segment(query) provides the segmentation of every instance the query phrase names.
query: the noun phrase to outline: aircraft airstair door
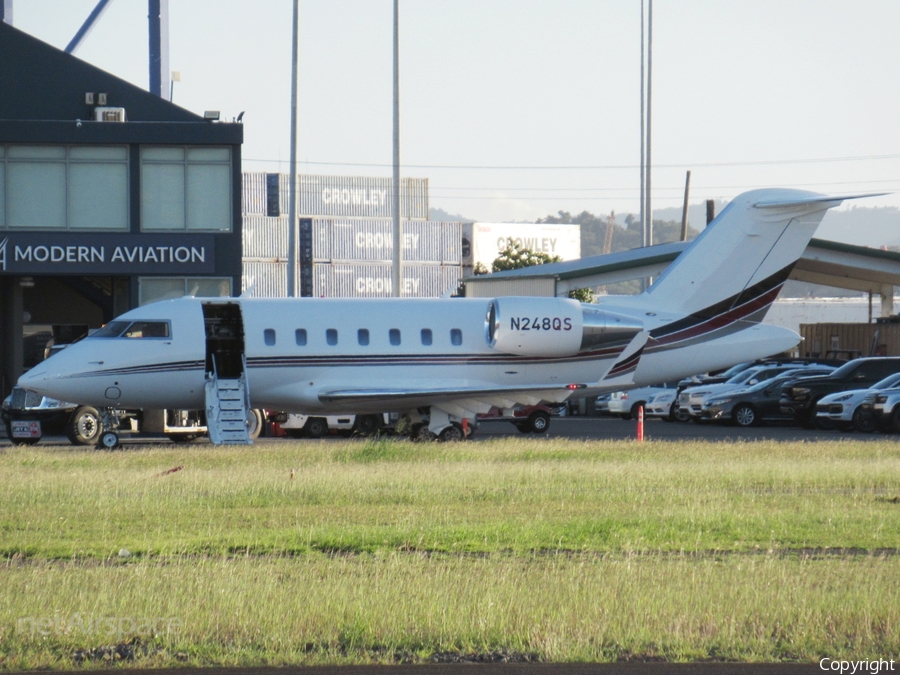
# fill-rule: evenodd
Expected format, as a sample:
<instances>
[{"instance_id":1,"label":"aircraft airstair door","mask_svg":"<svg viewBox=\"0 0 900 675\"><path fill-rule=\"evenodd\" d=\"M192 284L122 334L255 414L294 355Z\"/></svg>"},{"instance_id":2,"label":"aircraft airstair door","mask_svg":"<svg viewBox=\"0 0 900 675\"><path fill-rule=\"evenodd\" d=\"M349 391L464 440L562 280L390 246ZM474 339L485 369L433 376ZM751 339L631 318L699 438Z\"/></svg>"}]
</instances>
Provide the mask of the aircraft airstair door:
<instances>
[{"instance_id":1,"label":"aircraft airstair door","mask_svg":"<svg viewBox=\"0 0 900 675\"><path fill-rule=\"evenodd\" d=\"M209 437L214 444L251 444L247 421L250 408L249 389L246 374L246 361L244 351L244 334L240 304L232 302L211 302L202 304L206 334L206 381L205 390L206 418Z\"/></svg>"}]
</instances>

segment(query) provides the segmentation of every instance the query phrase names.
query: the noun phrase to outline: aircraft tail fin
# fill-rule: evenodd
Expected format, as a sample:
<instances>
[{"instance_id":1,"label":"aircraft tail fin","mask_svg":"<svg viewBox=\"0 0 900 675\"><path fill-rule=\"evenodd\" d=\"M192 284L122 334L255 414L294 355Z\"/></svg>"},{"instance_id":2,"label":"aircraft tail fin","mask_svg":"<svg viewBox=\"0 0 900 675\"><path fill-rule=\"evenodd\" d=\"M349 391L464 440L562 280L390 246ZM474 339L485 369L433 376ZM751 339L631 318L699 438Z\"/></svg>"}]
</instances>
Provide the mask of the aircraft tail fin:
<instances>
[{"instance_id":1,"label":"aircraft tail fin","mask_svg":"<svg viewBox=\"0 0 900 675\"><path fill-rule=\"evenodd\" d=\"M646 302L662 311L684 314L691 323L714 321L719 317L728 322L736 320L759 322L775 299L828 209L840 205L844 200L876 195L831 196L791 189L763 189L744 193L735 198L689 247L681 254L644 294Z\"/></svg>"}]
</instances>

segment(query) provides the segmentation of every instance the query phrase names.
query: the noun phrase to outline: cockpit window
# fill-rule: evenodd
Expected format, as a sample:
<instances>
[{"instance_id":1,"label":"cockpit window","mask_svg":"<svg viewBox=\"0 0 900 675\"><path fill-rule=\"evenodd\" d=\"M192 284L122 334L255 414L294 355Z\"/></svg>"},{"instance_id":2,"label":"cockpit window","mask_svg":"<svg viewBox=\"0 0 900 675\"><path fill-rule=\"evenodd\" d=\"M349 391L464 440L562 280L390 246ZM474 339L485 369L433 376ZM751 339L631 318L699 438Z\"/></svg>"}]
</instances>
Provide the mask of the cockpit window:
<instances>
[{"instance_id":1,"label":"cockpit window","mask_svg":"<svg viewBox=\"0 0 900 675\"><path fill-rule=\"evenodd\" d=\"M108 338L119 337L125 329L129 326L129 322L125 321L111 321L101 328L90 334L90 337L99 338Z\"/></svg>"},{"instance_id":2,"label":"cockpit window","mask_svg":"<svg viewBox=\"0 0 900 675\"><path fill-rule=\"evenodd\" d=\"M170 338L170 323L166 321L112 321L89 336L93 338L114 338L118 337L133 338Z\"/></svg>"},{"instance_id":3,"label":"cockpit window","mask_svg":"<svg viewBox=\"0 0 900 675\"><path fill-rule=\"evenodd\" d=\"M169 323L165 321L135 321L124 332L123 336L127 338L167 338L170 336L169 327Z\"/></svg>"}]
</instances>

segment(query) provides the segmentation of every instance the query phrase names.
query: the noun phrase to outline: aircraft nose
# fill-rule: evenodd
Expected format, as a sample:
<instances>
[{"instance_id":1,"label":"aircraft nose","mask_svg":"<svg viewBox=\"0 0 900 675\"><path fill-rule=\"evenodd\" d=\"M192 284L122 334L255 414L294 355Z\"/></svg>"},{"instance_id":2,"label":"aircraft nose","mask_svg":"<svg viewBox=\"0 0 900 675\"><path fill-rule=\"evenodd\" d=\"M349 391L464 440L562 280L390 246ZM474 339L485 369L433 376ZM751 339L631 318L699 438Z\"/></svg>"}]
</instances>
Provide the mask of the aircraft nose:
<instances>
[{"instance_id":1,"label":"aircraft nose","mask_svg":"<svg viewBox=\"0 0 900 675\"><path fill-rule=\"evenodd\" d=\"M47 370L45 367L37 366L24 374L19 378L17 383L19 387L40 393L41 395L46 394L47 384L48 379L47 374Z\"/></svg>"}]
</instances>

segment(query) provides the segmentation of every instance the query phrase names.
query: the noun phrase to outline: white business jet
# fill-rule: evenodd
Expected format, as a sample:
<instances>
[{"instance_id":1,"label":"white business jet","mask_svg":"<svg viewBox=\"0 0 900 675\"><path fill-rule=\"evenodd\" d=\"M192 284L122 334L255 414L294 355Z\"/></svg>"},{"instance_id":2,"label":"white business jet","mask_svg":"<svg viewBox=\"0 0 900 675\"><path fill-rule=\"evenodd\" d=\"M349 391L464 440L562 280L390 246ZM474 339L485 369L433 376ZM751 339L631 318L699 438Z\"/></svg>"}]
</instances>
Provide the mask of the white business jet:
<instances>
[{"instance_id":1,"label":"white business jet","mask_svg":"<svg viewBox=\"0 0 900 675\"><path fill-rule=\"evenodd\" d=\"M90 336L47 359L18 379L19 386L59 399L105 408L103 445L115 445L115 408L205 409L212 442L249 442L241 431L249 407L308 413L374 413L403 410L422 437L463 438L465 422L495 406L506 409L677 379L789 350L800 341L794 331L760 323L826 212L846 199L875 195L833 197L799 190L765 189L740 194L641 296L602 297L597 304L583 304L567 298L501 297L490 299L319 299L185 298L159 302L127 312Z\"/></svg>"}]
</instances>

